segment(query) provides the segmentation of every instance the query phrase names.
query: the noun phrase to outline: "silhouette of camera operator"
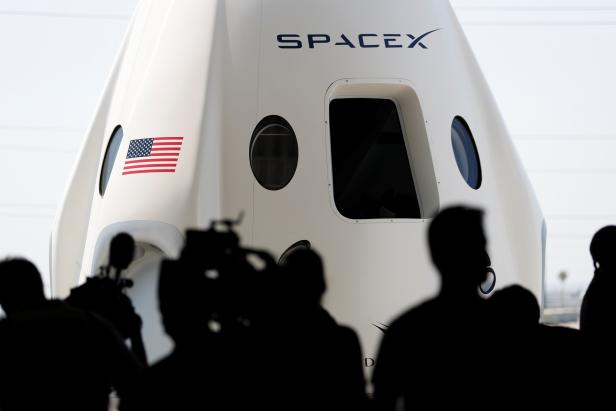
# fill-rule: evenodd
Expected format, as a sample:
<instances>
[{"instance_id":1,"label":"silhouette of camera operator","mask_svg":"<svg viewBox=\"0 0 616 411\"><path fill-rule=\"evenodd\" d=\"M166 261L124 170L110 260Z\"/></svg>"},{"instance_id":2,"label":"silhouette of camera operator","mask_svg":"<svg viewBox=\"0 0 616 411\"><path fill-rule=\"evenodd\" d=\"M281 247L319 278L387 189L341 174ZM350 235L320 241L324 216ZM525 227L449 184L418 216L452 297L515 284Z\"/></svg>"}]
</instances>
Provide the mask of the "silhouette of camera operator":
<instances>
[{"instance_id":1,"label":"silhouette of camera operator","mask_svg":"<svg viewBox=\"0 0 616 411\"><path fill-rule=\"evenodd\" d=\"M159 306L165 330L175 343L171 354L156 363L146 371L134 403L126 410L213 409L249 409L255 406L259 385L255 361L258 351L256 341L257 327L263 323L262 315L266 311L262 306L262 282L276 265L272 257L266 253L242 248L238 237L233 228L235 221L217 221L206 231L189 230L186 235L186 243L179 260L164 260L161 266L159 285ZM247 260L250 255L258 256L265 268L259 269Z\"/></svg>"},{"instance_id":2,"label":"silhouette of camera operator","mask_svg":"<svg viewBox=\"0 0 616 411\"><path fill-rule=\"evenodd\" d=\"M20 410L77 410L107 411L110 391L113 386L121 400L128 396L141 371L140 365L111 326L105 321L94 314L70 306L63 301L45 299L40 273L32 263L23 259L10 259L0 262L0 304L6 313L6 318L0 321L0 407L3 411Z\"/></svg>"},{"instance_id":3,"label":"silhouette of camera operator","mask_svg":"<svg viewBox=\"0 0 616 411\"><path fill-rule=\"evenodd\" d=\"M112 324L123 338L130 341L131 348L136 357L145 365L147 365L147 358L141 333L142 322L125 290L133 285L131 280L122 278L121 274L133 261L135 245L133 238L128 233L120 233L113 238L110 245L109 265L100 268L98 275L88 278L84 284L72 290L66 302L75 307L94 312L104 318Z\"/></svg>"}]
</instances>

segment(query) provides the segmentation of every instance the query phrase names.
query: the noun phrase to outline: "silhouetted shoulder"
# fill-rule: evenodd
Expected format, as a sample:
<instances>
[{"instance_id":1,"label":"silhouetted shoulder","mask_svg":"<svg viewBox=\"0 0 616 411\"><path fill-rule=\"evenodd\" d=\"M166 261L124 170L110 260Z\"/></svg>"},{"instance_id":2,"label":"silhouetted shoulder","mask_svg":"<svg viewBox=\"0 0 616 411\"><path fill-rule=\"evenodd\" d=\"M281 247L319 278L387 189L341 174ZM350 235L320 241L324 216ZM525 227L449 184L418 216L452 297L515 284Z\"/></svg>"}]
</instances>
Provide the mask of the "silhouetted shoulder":
<instances>
[{"instance_id":1,"label":"silhouetted shoulder","mask_svg":"<svg viewBox=\"0 0 616 411\"><path fill-rule=\"evenodd\" d=\"M338 326L335 332L335 339L339 351L345 353L345 357L348 361L349 366L361 369L363 358L361 346L359 338L356 332L349 327L343 326Z\"/></svg>"},{"instance_id":2,"label":"silhouetted shoulder","mask_svg":"<svg viewBox=\"0 0 616 411\"><path fill-rule=\"evenodd\" d=\"M574 350L579 348L583 342L581 333L579 330L561 326L542 325L539 326L539 335L540 339L550 346L550 350L554 352L564 352ZM569 354L574 354L570 352Z\"/></svg>"},{"instance_id":3,"label":"silhouetted shoulder","mask_svg":"<svg viewBox=\"0 0 616 411\"><path fill-rule=\"evenodd\" d=\"M592 337L599 336L612 336L612 328L610 325L616 314L616 304L612 303L614 290L616 290L616 273L609 273L598 270L595 274L583 298L580 314L580 329L585 333Z\"/></svg>"},{"instance_id":4,"label":"silhouetted shoulder","mask_svg":"<svg viewBox=\"0 0 616 411\"><path fill-rule=\"evenodd\" d=\"M580 330L563 326L547 325L542 324L540 327L541 332L545 334L550 334L558 337L571 338L581 338L581 334Z\"/></svg>"},{"instance_id":5,"label":"silhouetted shoulder","mask_svg":"<svg viewBox=\"0 0 616 411\"><path fill-rule=\"evenodd\" d=\"M432 299L422 303L419 305L410 309L395 319L390 325L386 332L386 335L391 334L408 333L410 327L414 327L423 325L427 326L432 324L433 317L436 315L440 315L442 311L442 305L438 299Z\"/></svg>"},{"instance_id":6,"label":"silhouetted shoulder","mask_svg":"<svg viewBox=\"0 0 616 411\"><path fill-rule=\"evenodd\" d=\"M407 311L394 320L385 331L380 345L375 370L373 374L373 382L377 390L387 387L387 390L391 389L396 384L401 382L401 375L406 373L409 369L407 363L412 355L416 354L410 349L409 345L422 341L416 337L423 335L418 329L429 326L429 320L431 313L438 310L438 303L434 300L429 300Z\"/></svg>"},{"instance_id":7,"label":"silhouetted shoulder","mask_svg":"<svg viewBox=\"0 0 616 411\"><path fill-rule=\"evenodd\" d=\"M92 410L107 409L108 397L112 386L116 389L120 397L128 394L140 373L140 366L123 342L106 322L87 312L73 308L61 301L45 301L13 313L3 321L0 330L2 345L0 351L3 373L11 377L2 380L3 391L2 400L7 409L44 409L36 407L44 404L45 409L87 409Z\"/></svg>"}]
</instances>

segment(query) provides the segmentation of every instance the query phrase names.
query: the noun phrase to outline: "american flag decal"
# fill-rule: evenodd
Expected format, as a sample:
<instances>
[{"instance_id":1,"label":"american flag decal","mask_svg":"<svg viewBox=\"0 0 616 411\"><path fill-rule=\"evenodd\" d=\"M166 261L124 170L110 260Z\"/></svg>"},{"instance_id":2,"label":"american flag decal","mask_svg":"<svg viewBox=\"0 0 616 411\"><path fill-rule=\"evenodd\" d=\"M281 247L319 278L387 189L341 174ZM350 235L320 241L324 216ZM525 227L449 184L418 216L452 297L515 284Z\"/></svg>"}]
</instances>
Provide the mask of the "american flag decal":
<instances>
[{"instance_id":1,"label":"american flag decal","mask_svg":"<svg viewBox=\"0 0 616 411\"><path fill-rule=\"evenodd\" d=\"M130 141L129 147L123 169L123 175L148 173L174 173L177 165L183 140L183 137L155 137L153 138L135 139Z\"/></svg>"}]
</instances>

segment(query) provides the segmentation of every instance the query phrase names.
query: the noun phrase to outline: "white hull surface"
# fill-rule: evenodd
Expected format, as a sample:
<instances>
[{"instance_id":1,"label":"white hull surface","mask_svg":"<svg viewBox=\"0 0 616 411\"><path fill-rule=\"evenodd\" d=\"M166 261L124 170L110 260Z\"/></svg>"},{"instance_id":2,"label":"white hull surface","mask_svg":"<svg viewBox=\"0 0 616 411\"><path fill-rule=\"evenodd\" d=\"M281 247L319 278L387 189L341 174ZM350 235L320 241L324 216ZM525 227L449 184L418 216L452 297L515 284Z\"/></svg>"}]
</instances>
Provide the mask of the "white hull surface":
<instances>
[{"instance_id":1,"label":"white hull surface","mask_svg":"<svg viewBox=\"0 0 616 411\"><path fill-rule=\"evenodd\" d=\"M140 245L140 255L128 273L138 283L132 292L145 319L150 356L157 359L170 345L161 336L155 300L157 261L164 256L178 256L186 227L207 227L212 219L246 214L240 230L244 244L268 249L279 256L296 241L307 240L324 256L329 286L324 303L341 323L352 325L359 332L367 358L374 356L381 333L378 328L406 308L436 293L439 279L431 263L426 243L426 230L434 213L449 205L464 203L485 208L490 257L497 276L497 287L519 282L541 296L545 234L542 214L495 103L449 3L445 0L352 0L143 0L139 5L80 156L52 237L53 294L63 296L106 261L109 240L116 232L129 231ZM406 149L418 211L412 218L386 209L362 219L339 207L336 158L332 141L339 140L331 125L345 123L332 116L332 100L389 101L394 108ZM284 119L297 140L297 165L284 188L268 190L256 179L251 167L257 125L269 115ZM452 146L452 122L459 116L472 133L481 168L479 188L471 187L462 175ZM153 170L142 157L128 158L136 139L171 138L160 141L179 142L176 156L158 172L127 173ZM366 187L361 178L374 182L381 170L380 165L350 185L348 190ZM117 127L122 126L122 139L110 144ZM104 191L101 186L101 173L110 169ZM267 155L253 159L253 167L268 161ZM116 156L105 156L118 143Z\"/></svg>"}]
</instances>

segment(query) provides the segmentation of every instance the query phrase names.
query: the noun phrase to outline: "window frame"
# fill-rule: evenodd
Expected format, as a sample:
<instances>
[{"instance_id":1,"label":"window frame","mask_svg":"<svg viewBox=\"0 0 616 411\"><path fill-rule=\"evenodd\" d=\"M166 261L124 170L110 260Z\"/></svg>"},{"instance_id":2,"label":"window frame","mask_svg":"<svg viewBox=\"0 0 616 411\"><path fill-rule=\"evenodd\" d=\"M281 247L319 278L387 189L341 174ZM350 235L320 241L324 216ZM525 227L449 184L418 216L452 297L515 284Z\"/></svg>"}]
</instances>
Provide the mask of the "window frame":
<instances>
[{"instance_id":1,"label":"window frame","mask_svg":"<svg viewBox=\"0 0 616 411\"><path fill-rule=\"evenodd\" d=\"M409 146L409 141L402 111L399 102L394 97L373 95L363 96L360 95L356 96L346 96L334 97L328 100L327 105L327 131L328 137L327 141L328 157L329 157L328 166L330 169L330 189L333 205L338 215L347 220L357 222L381 222L386 221L393 222L423 220L424 211L423 206L417 188L416 173ZM420 216L415 218L374 218L358 219L348 217L341 213L336 203L335 199L333 167L333 157L331 152L332 146L330 107L331 103L336 100L343 100L346 99L359 99L382 100L390 101L393 105L396 111L407 159Z\"/></svg>"},{"instance_id":2,"label":"window frame","mask_svg":"<svg viewBox=\"0 0 616 411\"><path fill-rule=\"evenodd\" d=\"M351 224L390 224L394 223L409 224L424 224L432 219L440 210L439 179L436 168L435 149L432 145L427 126L428 122L424 114L424 99L412 82L406 79L396 78L363 78L342 78L332 82L325 93L322 108L324 126L323 143L325 147L329 202L331 211L338 219ZM396 105L409 158L412 173L421 213L421 217L417 219L385 219L355 220L347 218L338 212L334 199L331 146L331 136L329 124L329 104L331 100L345 97L354 98L375 98L392 100Z\"/></svg>"}]
</instances>

